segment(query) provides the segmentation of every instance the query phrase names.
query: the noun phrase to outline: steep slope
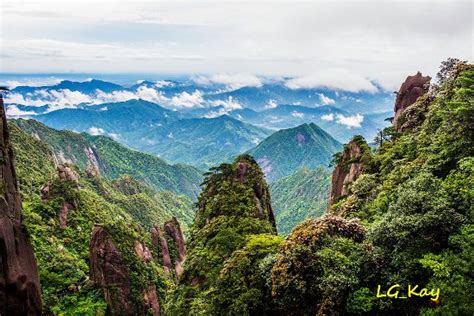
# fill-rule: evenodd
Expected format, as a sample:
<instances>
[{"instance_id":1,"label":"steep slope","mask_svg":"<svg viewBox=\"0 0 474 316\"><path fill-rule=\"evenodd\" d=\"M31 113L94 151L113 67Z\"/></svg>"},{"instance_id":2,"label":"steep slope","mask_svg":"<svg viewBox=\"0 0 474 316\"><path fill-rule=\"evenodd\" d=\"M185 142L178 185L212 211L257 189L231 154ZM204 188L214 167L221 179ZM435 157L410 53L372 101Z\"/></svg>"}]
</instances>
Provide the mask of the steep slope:
<instances>
[{"instance_id":1,"label":"steep slope","mask_svg":"<svg viewBox=\"0 0 474 316\"><path fill-rule=\"evenodd\" d=\"M245 304L249 294L257 290L261 280L252 281L243 288L237 288L232 276L226 273L232 263L238 261L242 257L251 258L243 253L262 247L269 251L275 251L281 241L276 235L275 223L271 206L269 190L265 182L263 174L255 161L250 156L244 155L239 157L231 164L223 164L211 170L207 175L204 188L198 202L198 209L188 246L188 256L185 263L179 286L173 294L168 304L168 311L171 315L200 313L209 314L217 314L228 313L231 309L235 312ZM252 300L256 302L265 297L265 293L256 292ZM251 260L260 261L264 256L258 255ZM258 264L247 267L254 271L258 268ZM239 291L231 294L234 289ZM240 314L246 312L241 309ZM255 311L260 310L258 306Z\"/></svg>"},{"instance_id":2,"label":"steep slope","mask_svg":"<svg viewBox=\"0 0 474 316\"><path fill-rule=\"evenodd\" d=\"M154 227L165 225L172 218L176 217L186 229L193 217L193 213L190 200L167 191L157 192L150 187L126 175L120 177L110 182L95 173L81 171L72 165L59 165L56 172L54 157L48 145L24 132L12 123L12 146L20 158L17 165L21 188L28 190L23 192L25 209L23 217L39 267L40 278L43 291L44 313L63 314L145 314L149 312L157 316L160 312L160 301L164 300L165 285L172 281L161 267L161 251L153 246L150 230Z\"/></svg>"},{"instance_id":3,"label":"steep slope","mask_svg":"<svg viewBox=\"0 0 474 316\"><path fill-rule=\"evenodd\" d=\"M342 172L333 173L333 183L336 187L330 213L339 214L347 219L360 218L366 227L365 250L361 249L346 254L346 258L357 265L345 265L352 278L344 279L320 300L314 296L298 299L295 304L328 313L344 310L355 313L394 314L456 314L463 315L472 314L473 286L471 269L473 248L474 148L474 66L454 60L447 60L439 74L440 86L430 88L412 83L414 78L419 78L423 84L429 81L429 77L409 76L399 91L395 110L398 114L393 126L384 130L385 140L377 151L364 155L360 148L368 147L361 138L353 140L339 158L337 166ZM433 295L396 301L374 300L373 293L379 284L386 284L389 279L388 285L401 284L400 291L407 292L407 285L436 290ZM308 285L318 283L319 274L309 279L304 270L295 274L282 265L280 281L284 288L274 290L280 291L286 302L291 302L294 297L290 292L299 282L287 282L288 278L295 280L303 276ZM293 232L295 245L286 245L297 253L301 253L297 232ZM288 269L299 263L282 257L282 263L288 262ZM311 230L311 225L305 223L300 230ZM353 293L346 296L332 295L348 291ZM311 286L307 286L306 291L311 291Z\"/></svg>"},{"instance_id":4,"label":"steep slope","mask_svg":"<svg viewBox=\"0 0 474 316\"><path fill-rule=\"evenodd\" d=\"M290 175L282 178L271 183L270 187L272 199L272 205L274 209L278 232L284 236L290 233L294 227L305 220L311 218L317 218L323 215L327 209L330 186L330 175L329 171L323 168L317 168L312 170L307 168L303 168Z\"/></svg>"},{"instance_id":5,"label":"steep slope","mask_svg":"<svg viewBox=\"0 0 474 316\"><path fill-rule=\"evenodd\" d=\"M0 313L7 315L37 315L41 313L42 308L41 291L38 274L38 269L29 237L23 225L22 204L18 189L13 150L10 141L9 131L6 119L2 95L0 90L0 263Z\"/></svg>"},{"instance_id":6,"label":"steep slope","mask_svg":"<svg viewBox=\"0 0 474 316\"><path fill-rule=\"evenodd\" d=\"M128 174L138 180L142 181L158 190L167 190L180 194L184 194L193 199L197 197L202 179L200 172L193 167L182 165L170 165L159 158L129 149L121 145L110 138L103 136L93 136L86 134L79 134L68 131L57 131L33 120L25 120L21 119L12 121L12 125L16 125L27 133L47 144L53 153L57 163L71 163L76 165L82 170L94 170L111 181L124 174Z\"/></svg>"},{"instance_id":7,"label":"steep slope","mask_svg":"<svg viewBox=\"0 0 474 316\"><path fill-rule=\"evenodd\" d=\"M472 273L474 245L474 175L474 66L455 60L447 60L440 71L440 86L431 88L406 104L398 114L396 125L384 130L381 148L371 149L360 135L354 138L335 159L337 171L332 174L335 188L328 214L318 219L309 219L296 227L284 242L278 241L270 231L250 231L251 235L245 235L229 214L248 214L255 209L255 204L249 204L253 191L249 187L238 190L235 185L236 165L223 165L208 177L193 231L189 257L184 266L185 271L178 287L172 291L167 310L173 314L289 315L316 314L320 315L359 314L382 315L473 315L473 290ZM399 291L399 298L377 297L377 293L384 295L390 287ZM262 175L254 177L261 181Z\"/></svg>"},{"instance_id":8,"label":"steep slope","mask_svg":"<svg viewBox=\"0 0 474 316\"><path fill-rule=\"evenodd\" d=\"M259 145L248 152L251 155L256 159L262 168L268 180L273 181L290 174L303 167L312 169L316 167L328 167L334 154L340 150L341 144L316 125L311 123L302 125L297 127L276 132L261 142Z\"/></svg>"}]
</instances>

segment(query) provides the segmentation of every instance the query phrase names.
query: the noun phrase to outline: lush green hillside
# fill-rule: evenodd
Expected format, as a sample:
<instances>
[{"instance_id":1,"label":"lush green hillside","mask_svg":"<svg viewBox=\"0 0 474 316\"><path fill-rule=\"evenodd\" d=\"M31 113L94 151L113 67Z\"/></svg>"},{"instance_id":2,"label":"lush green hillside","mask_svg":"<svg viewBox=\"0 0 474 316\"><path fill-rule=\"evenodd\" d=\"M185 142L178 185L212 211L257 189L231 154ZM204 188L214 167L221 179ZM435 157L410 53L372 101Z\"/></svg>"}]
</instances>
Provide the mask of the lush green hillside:
<instances>
[{"instance_id":1,"label":"lush green hillside","mask_svg":"<svg viewBox=\"0 0 474 316\"><path fill-rule=\"evenodd\" d=\"M126 148L108 137L102 136L93 136L86 134L79 134L69 131L59 131L52 129L37 121L21 119L12 121L12 126L17 126L35 138L39 139L49 147L54 154L55 159L60 163L65 162L76 165L82 170L93 167L98 170L103 177L112 180L124 174L128 174L134 178L144 182L159 191L168 190L180 194L184 194L195 200L200 190L199 186L202 180L201 172L192 167L183 165L171 165L157 157Z\"/></svg>"},{"instance_id":2,"label":"lush green hillside","mask_svg":"<svg viewBox=\"0 0 474 316\"><path fill-rule=\"evenodd\" d=\"M275 224L270 202L270 195L262 172L256 162L249 156L239 156L232 164L223 164L209 172L205 180L205 185L198 201L199 206L188 246L189 252L185 264L185 269L178 286L171 294L166 310L169 315L183 315L196 314L211 315L232 314L239 315L251 313L265 312L268 293L260 290L264 280L257 275L248 280L241 279L242 274L259 272L259 262L269 253L276 251L281 240L276 234Z\"/></svg>"},{"instance_id":3,"label":"lush green hillside","mask_svg":"<svg viewBox=\"0 0 474 316\"><path fill-rule=\"evenodd\" d=\"M92 175L78 169L81 176L82 186L87 187L106 201L119 207L126 212L141 225L148 229L156 223L160 224L174 216L180 219L186 226L191 223L193 217L192 202L188 197L168 191L157 191L146 183L135 179L128 174L118 175L116 179L111 182L98 175ZM27 201L37 200L40 194L40 189L53 179L57 178L54 155L46 144L27 134L14 124L9 123L9 126L16 159L16 167L23 199ZM76 136L82 136L71 133Z\"/></svg>"},{"instance_id":4,"label":"lush green hillside","mask_svg":"<svg viewBox=\"0 0 474 316\"><path fill-rule=\"evenodd\" d=\"M312 124L304 124L297 127L278 131L273 134L264 140L256 147L249 152L259 163L266 175L268 181L273 181L291 174L303 167L313 169L317 167L328 167L331 161L333 155L341 149L341 144L316 125Z\"/></svg>"},{"instance_id":5,"label":"lush green hillside","mask_svg":"<svg viewBox=\"0 0 474 316\"><path fill-rule=\"evenodd\" d=\"M312 170L306 168L302 168L295 173L277 180L270 184L272 200L272 205L274 209L278 232L283 235L289 234L295 226L307 219L320 217L326 212L330 188L330 173L327 169L319 168Z\"/></svg>"},{"instance_id":6,"label":"lush green hillside","mask_svg":"<svg viewBox=\"0 0 474 316\"><path fill-rule=\"evenodd\" d=\"M384 129L382 147L372 151L361 136L355 137L336 158L337 165L333 177L333 185L344 190L335 190L329 214L317 219L310 219L297 226L283 243L276 239L271 230L263 231L241 227L250 214L260 213L251 200L252 191L237 171L247 169L237 164L221 166L207 178L207 185L200 198L200 210L193 230L189 260L184 267L186 272L168 302L170 314L177 315L193 314L268 315L357 315L473 315L474 288L472 273L474 246L474 66L450 61L444 64L440 77L441 84L407 105L399 116L397 126ZM377 297L377 291L383 295L392 285L399 291L399 298ZM409 94L413 86L405 85L410 91L399 95L401 99Z\"/></svg>"},{"instance_id":7,"label":"lush green hillside","mask_svg":"<svg viewBox=\"0 0 474 316\"><path fill-rule=\"evenodd\" d=\"M130 289L134 296L130 297L131 308L137 311L141 310L143 303L138 294L150 287L156 288L160 299L164 300L165 283L170 281L156 262L144 262L134 250L138 241L153 251L148 230L154 225L161 225L175 215L186 227L193 219L192 202L187 198L167 191L157 192L152 188L135 180L129 176L123 176L111 182L101 177L83 172L71 166L72 172L76 174L79 180L65 180L58 177L54 163L54 155L46 144L27 134L14 124L9 124L16 160L16 167L24 204L24 223L31 239L39 268L43 299L46 313L104 315L106 311L106 303L101 289L90 280L90 251L91 233L96 224L100 224L116 247L117 254L130 270L141 272L130 277ZM40 188L46 188L41 195ZM159 254L154 252L156 258Z\"/></svg>"}]
</instances>

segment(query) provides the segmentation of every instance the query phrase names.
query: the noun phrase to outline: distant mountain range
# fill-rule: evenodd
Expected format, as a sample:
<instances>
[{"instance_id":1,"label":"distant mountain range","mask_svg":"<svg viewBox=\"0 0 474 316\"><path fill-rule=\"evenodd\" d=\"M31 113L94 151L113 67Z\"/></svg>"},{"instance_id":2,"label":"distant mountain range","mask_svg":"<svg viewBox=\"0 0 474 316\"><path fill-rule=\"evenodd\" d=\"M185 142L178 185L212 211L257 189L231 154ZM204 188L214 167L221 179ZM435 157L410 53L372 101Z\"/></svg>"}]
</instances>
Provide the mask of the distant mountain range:
<instances>
[{"instance_id":1,"label":"distant mountain range","mask_svg":"<svg viewBox=\"0 0 474 316\"><path fill-rule=\"evenodd\" d=\"M273 181L291 174L304 167L311 169L318 167L328 168L333 155L342 149L342 145L330 135L316 125L312 123L310 124L304 124L294 128L281 130L276 132L264 140L258 146L247 152L255 158L266 175L267 181Z\"/></svg>"},{"instance_id":2,"label":"distant mountain range","mask_svg":"<svg viewBox=\"0 0 474 316\"><path fill-rule=\"evenodd\" d=\"M243 152L250 150L275 131L292 128L305 124L314 123L339 142L346 142L354 135L360 134L371 141L378 131L389 123L383 120L391 113L392 95L386 92L349 92L320 88L310 89L290 88L281 80L274 80L255 86L232 87L220 84L187 80L140 81L128 87L105 81L94 79L82 82L65 80L55 85L38 87L20 86L13 89L7 97L7 115L13 118L34 118L50 127L88 133L95 136L101 135L108 136L128 147L160 157L172 163L183 163L192 165L204 171Z\"/></svg>"},{"instance_id":3,"label":"distant mountain range","mask_svg":"<svg viewBox=\"0 0 474 316\"><path fill-rule=\"evenodd\" d=\"M73 109L63 109L35 116L36 120L56 129L64 129L85 132L95 135L108 135L132 148L159 156L173 163L185 163L193 165L205 170L214 165L243 152L253 147L270 134L270 131L247 124L225 115L214 118L187 118L178 112L166 109L154 103L142 100L131 100L126 102L112 103Z\"/></svg>"}]
</instances>

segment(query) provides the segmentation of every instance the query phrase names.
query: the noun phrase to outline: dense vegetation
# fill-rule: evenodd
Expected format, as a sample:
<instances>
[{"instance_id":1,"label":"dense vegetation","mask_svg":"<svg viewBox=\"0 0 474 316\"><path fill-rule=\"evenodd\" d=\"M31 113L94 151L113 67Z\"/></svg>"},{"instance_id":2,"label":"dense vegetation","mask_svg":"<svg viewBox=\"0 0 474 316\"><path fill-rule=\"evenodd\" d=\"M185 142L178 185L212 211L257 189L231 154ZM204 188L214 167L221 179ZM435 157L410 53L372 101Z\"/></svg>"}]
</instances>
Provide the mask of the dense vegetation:
<instances>
[{"instance_id":1,"label":"dense vegetation","mask_svg":"<svg viewBox=\"0 0 474 316\"><path fill-rule=\"evenodd\" d=\"M89 246L93 224L100 223L116 244L128 267L135 272L131 278L132 291L139 292L153 283L157 288L160 298L164 298L165 283L169 282L162 269L154 262L144 264L133 251L135 240L140 240L153 251L154 255L158 258L156 251L152 246L148 231L152 225L161 225L175 215L186 228L193 218L192 203L189 198L167 191L158 192L146 184L138 181L128 175L122 175L111 182L104 178L84 172L74 166L70 166L79 177L79 183L61 181L58 177L54 163L54 155L47 144L24 132L16 124L9 124L16 160L16 165L24 206L24 223L31 239L39 268L45 312L70 315L75 314L102 315L106 314L106 305L102 293L89 278ZM70 207L65 227L61 225L60 210L66 202ZM45 185L49 186L47 196L40 196L40 189ZM132 302L138 310L142 298L136 296ZM71 133L73 137L81 135Z\"/></svg>"},{"instance_id":2,"label":"dense vegetation","mask_svg":"<svg viewBox=\"0 0 474 316\"><path fill-rule=\"evenodd\" d=\"M312 169L319 167L328 167L333 155L340 150L341 144L314 123L309 124L304 124L293 128L281 130L276 132L264 140L257 146L249 152L258 162L265 172L268 181L273 181L285 176L289 175L304 167Z\"/></svg>"},{"instance_id":3,"label":"dense vegetation","mask_svg":"<svg viewBox=\"0 0 474 316\"><path fill-rule=\"evenodd\" d=\"M168 190L180 194L184 194L192 199L196 199L199 192L199 185L202 180L200 171L192 167L183 165L169 165L160 158L126 148L110 138L103 136L93 136L84 133L80 134L69 131L60 131L52 129L34 120L19 120L10 121L13 128L17 126L27 133L40 140L51 149L54 158L60 163L67 162L76 165L82 170L92 167L98 169L101 175L111 181L123 174L128 174L134 178L144 182L159 191Z\"/></svg>"},{"instance_id":4,"label":"dense vegetation","mask_svg":"<svg viewBox=\"0 0 474 316\"><path fill-rule=\"evenodd\" d=\"M248 215L255 206L247 196L251 187L241 188L241 183L232 181L236 165L223 165L207 179L205 188L200 199L202 203L193 230L190 246L190 256L185 265L185 276L175 290L169 303L171 314L282 314L287 315L322 314L384 314L473 315L473 279L474 131L474 66L456 62L449 64L450 70L443 69L440 84L404 111L401 119L404 129L386 128L381 147L371 151L362 137L355 137L354 142L363 148L360 160L364 165L363 172L348 188L348 193L338 199L325 217L309 220L296 227L285 241L281 241L269 230L259 230L252 224ZM405 296L408 286L432 289L440 288L440 296L414 297L407 299L376 298L378 285L383 291L398 283ZM355 161L345 161L344 155L336 155L335 162L347 167Z\"/></svg>"},{"instance_id":5,"label":"dense vegetation","mask_svg":"<svg viewBox=\"0 0 474 316\"><path fill-rule=\"evenodd\" d=\"M272 205L274 209L278 232L283 235L288 235L295 226L307 219L312 218L317 218L323 215L327 210L330 186L330 172L324 168L319 168L311 170L307 168L303 168L286 177L280 179L270 184L272 200Z\"/></svg>"},{"instance_id":6,"label":"dense vegetation","mask_svg":"<svg viewBox=\"0 0 474 316\"><path fill-rule=\"evenodd\" d=\"M191 218L188 198L179 198L172 192L156 192L141 179L117 172L112 180L71 166L79 176L78 183L57 179L53 161L57 154L51 151L51 144L31 131L27 133L12 125L12 137L25 207L24 222L33 244L39 267L46 313L63 314L105 314L106 306L102 293L89 279L88 245L94 223L100 223L116 244L131 272L132 305L140 306L142 290L152 285L156 287L163 312L167 315L378 315L382 314L405 315L474 315L473 295L474 211L474 66L452 60L443 64L439 84L407 108L398 120L399 128L389 127L380 133L379 148L372 150L361 136L356 136L334 160L338 167L348 169L355 164L363 164L361 171L334 202L325 216L308 219L294 228L285 240L278 236L268 186L263 172L253 157L245 154L210 170L205 176L193 223L189 228L188 251L183 273L178 280L166 275L154 260L146 264L131 251L137 239L151 249L154 257L159 255L152 245L148 231L152 224L160 225L173 214L188 224ZM293 224L308 215L318 216L324 205L314 204L310 197L327 194L327 173L319 169L313 171L304 169L273 183L272 192L285 192L277 200L278 214ZM380 298L376 297L378 286L384 291L398 283L402 296L410 287L440 289L439 297ZM63 226L59 211L65 202L72 207ZM358 148L359 155L355 160L343 152ZM48 182L48 194L40 199L39 188ZM108 160L121 165L117 154ZM281 228L285 234L291 229L286 222ZM300 212L306 205L312 211Z\"/></svg>"},{"instance_id":7,"label":"dense vegetation","mask_svg":"<svg viewBox=\"0 0 474 316\"><path fill-rule=\"evenodd\" d=\"M266 311L265 298L270 291L260 292L265 280L258 275L252 276L247 280L242 280L241 276L252 271L259 273L259 264L268 254L276 251L281 240L276 234L268 187L265 182L263 173L253 158L245 155L239 157L231 164L224 164L211 170L205 178L203 191L198 202L199 206L191 232L188 257L185 263L185 271L178 286L171 295L171 300L168 304L168 310L171 315L204 314L239 314L252 312Z\"/></svg>"}]
</instances>

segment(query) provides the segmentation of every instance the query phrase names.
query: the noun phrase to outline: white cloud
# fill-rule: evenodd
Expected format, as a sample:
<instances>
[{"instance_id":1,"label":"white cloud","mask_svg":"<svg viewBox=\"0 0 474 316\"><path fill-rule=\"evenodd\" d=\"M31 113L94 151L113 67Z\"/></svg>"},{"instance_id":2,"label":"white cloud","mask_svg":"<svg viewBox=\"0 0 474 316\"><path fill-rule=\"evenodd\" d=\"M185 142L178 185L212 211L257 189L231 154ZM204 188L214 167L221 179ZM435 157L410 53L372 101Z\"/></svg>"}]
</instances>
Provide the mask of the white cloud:
<instances>
[{"instance_id":1,"label":"white cloud","mask_svg":"<svg viewBox=\"0 0 474 316\"><path fill-rule=\"evenodd\" d=\"M26 94L26 97L17 93L10 93L6 96L5 101L7 103L34 106L39 106L48 105L48 111L52 111L64 108L70 108L82 103L92 103L93 99L89 96L78 91L72 91L68 89L48 90L41 89L31 94L31 93Z\"/></svg>"},{"instance_id":2,"label":"white cloud","mask_svg":"<svg viewBox=\"0 0 474 316\"><path fill-rule=\"evenodd\" d=\"M93 126L88 129L87 132L88 133L93 136L97 136L104 135L109 137L115 140L119 140L120 138L120 134L113 133L109 133L104 130L104 129L97 127Z\"/></svg>"},{"instance_id":3,"label":"white cloud","mask_svg":"<svg viewBox=\"0 0 474 316\"><path fill-rule=\"evenodd\" d=\"M323 93L320 93L319 96L321 104L326 105L335 104L335 100L330 98L330 97L325 96Z\"/></svg>"},{"instance_id":4,"label":"white cloud","mask_svg":"<svg viewBox=\"0 0 474 316\"><path fill-rule=\"evenodd\" d=\"M155 86L158 88L161 88L169 86L173 86L173 82L168 81L164 80L160 80L160 81L155 82Z\"/></svg>"},{"instance_id":5,"label":"white cloud","mask_svg":"<svg viewBox=\"0 0 474 316\"><path fill-rule=\"evenodd\" d=\"M223 108L220 109L216 111L211 111L207 113L204 117L209 118L213 118L221 116L227 114L228 112L230 112Z\"/></svg>"},{"instance_id":6,"label":"white cloud","mask_svg":"<svg viewBox=\"0 0 474 316\"><path fill-rule=\"evenodd\" d=\"M104 135L105 133L104 129L96 127L91 127L86 131L91 135L96 136L100 135Z\"/></svg>"},{"instance_id":7,"label":"white cloud","mask_svg":"<svg viewBox=\"0 0 474 316\"><path fill-rule=\"evenodd\" d=\"M165 103L169 101L169 99L165 97L162 93L157 91L157 90L143 86L142 86L137 89L137 93L138 98L152 102L159 103Z\"/></svg>"},{"instance_id":8,"label":"white cloud","mask_svg":"<svg viewBox=\"0 0 474 316\"><path fill-rule=\"evenodd\" d=\"M22 117L26 117L36 115L36 113L32 111L25 111L21 110L15 105L11 105L7 107L6 112L7 117L16 118Z\"/></svg>"},{"instance_id":9,"label":"white cloud","mask_svg":"<svg viewBox=\"0 0 474 316\"><path fill-rule=\"evenodd\" d=\"M321 116L321 120L326 121L333 121L334 119L334 114L332 113L328 113L330 114L326 114Z\"/></svg>"},{"instance_id":10,"label":"white cloud","mask_svg":"<svg viewBox=\"0 0 474 316\"><path fill-rule=\"evenodd\" d=\"M243 108L241 104L236 101L233 100L232 96L229 96L227 100L218 100L212 101L208 104L213 107L222 106L225 110L229 111Z\"/></svg>"},{"instance_id":11,"label":"white cloud","mask_svg":"<svg viewBox=\"0 0 474 316\"><path fill-rule=\"evenodd\" d=\"M368 79L354 73L339 69L340 70L330 70L322 71L312 74L287 80L285 84L289 89L303 89L326 88L346 91L351 92L359 92L363 91L370 92L377 92L377 87L371 83Z\"/></svg>"},{"instance_id":12,"label":"white cloud","mask_svg":"<svg viewBox=\"0 0 474 316\"><path fill-rule=\"evenodd\" d=\"M364 115L358 114L350 116L345 116L341 114L337 114L336 117L336 122L343 125L347 126L348 128L361 127L361 125L364 119Z\"/></svg>"},{"instance_id":13,"label":"white cloud","mask_svg":"<svg viewBox=\"0 0 474 316\"><path fill-rule=\"evenodd\" d=\"M44 77L39 78L31 78L12 80L8 80L4 82L0 82L2 86L6 86L10 89L13 89L19 86L27 86L34 87L45 86L54 85L59 83L63 80L53 77Z\"/></svg>"},{"instance_id":14,"label":"white cloud","mask_svg":"<svg viewBox=\"0 0 474 316\"><path fill-rule=\"evenodd\" d=\"M58 1L10 1L2 7L2 24L16 26L2 35L2 72L63 72L144 72L209 74L216 73L244 73L292 77L299 77L336 68L341 68L379 83L385 88L398 88L404 78L418 70L433 75L441 61L451 56L472 60L472 3L468 1L411 1L409 11L405 1L268 1L255 1L244 6L237 1L222 1L218 4L200 1L80 1L56 2Z\"/></svg>"},{"instance_id":15,"label":"white cloud","mask_svg":"<svg viewBox=\"0 0 474 316\"><path fill-rule=\"evenodd\" d=\"M293 111L291 114L292 116L298 118L302 118L304 117L304 113L298 112L297 111Z\"/></svg>"},{"instance_id":16,"label":"white cloud","mask_svg":"<svg viewBox=\"0 0 474 316\"><path fill-rule=\"evenodd\" d=\"M195 90L194 92L190 94L187 92L183 92L172 97L170 103L172 106L184 108L202 107L204 100L202 92L198 90Z\"/></svg>"},{"instance_id":17,"label":"white cloud","mask_svg":"<svg viewBox=\"0 0 474 316\"><path fill-rule=\"evenodd\" d=\"M216 74L209 76L202 76L194 77L193 81L198 84L203 85L220 84L225 85L227 89L231 90L235 90L244 87L261 87L263 83L261 79L254 75L246 74Z\"/></svg>"},{"instance_id":18,"label":"white cloud","mask_svg":"<svg viewBox=\"0 0 474 316\"><path fill-rule=\"evenodd\" d=\"M266 109L272 109L277 107L278 105L275 100L271 99L270 99L265 106Z\"/></svg>"},{"instance_id":19,"label":"white cloud","mask_svg":"<svg viewBox=\"0 0 474 316\"><path fill-rule=\"evenodd\" d=\"M28 97L25 98L22 94L16 93L8 93L4 99L6 104L18 104L22 105L39 106L45 105L45 102L42 100L34 100Z\"/></svg>"}]
</instances>

